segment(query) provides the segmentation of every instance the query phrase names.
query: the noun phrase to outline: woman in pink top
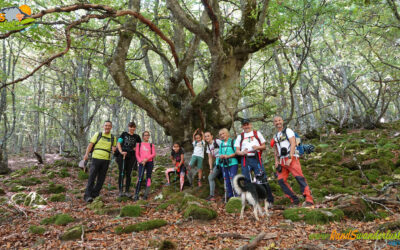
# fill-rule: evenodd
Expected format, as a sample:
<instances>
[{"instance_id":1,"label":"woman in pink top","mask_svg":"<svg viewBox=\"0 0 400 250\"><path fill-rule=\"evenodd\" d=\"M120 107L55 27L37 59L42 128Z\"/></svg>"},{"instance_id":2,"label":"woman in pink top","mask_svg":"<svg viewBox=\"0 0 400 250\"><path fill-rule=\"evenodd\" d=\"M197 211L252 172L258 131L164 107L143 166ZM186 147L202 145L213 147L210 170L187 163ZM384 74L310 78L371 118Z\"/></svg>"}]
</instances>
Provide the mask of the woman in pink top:
<instances>
[{"instance_id":1,"label":"woman in pink top","mask_svg":"<svg viewBox=\"0 0 400 250\"><path fill-rule=\"evenodd\" d=\"M141 183L144 175L144 171L146 171L146 186L145 193L142 199L147 200L150 189L151 183L151 176L154 164L153 160L156 155L155 147L153 143L149 143L150 135L149 131L144 131L142 135L143 142L136 144L135 152L137 161L139 165L138 173L139 173L134 199L134 201L139 200L139 195Z\"/></svg>"}]
</instances>

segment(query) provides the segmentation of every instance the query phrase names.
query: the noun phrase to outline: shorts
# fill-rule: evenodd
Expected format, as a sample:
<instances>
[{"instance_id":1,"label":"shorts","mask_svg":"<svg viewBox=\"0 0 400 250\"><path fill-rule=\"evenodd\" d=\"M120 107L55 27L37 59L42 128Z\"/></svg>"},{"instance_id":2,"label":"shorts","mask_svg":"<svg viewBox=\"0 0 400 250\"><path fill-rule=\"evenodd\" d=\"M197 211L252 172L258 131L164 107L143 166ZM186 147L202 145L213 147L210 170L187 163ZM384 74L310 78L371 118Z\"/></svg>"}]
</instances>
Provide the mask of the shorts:
<instances>
[{"instance_id":1,"label":"shorts","mask_svg":"<svg viewBox=\"0 0 400 250\"><path fill-rule=\"evenodd\" d=\"M202 166L203 158L198 156L192 156L190 163L191 168L192 167L197 166L197 169L202 169Z\"/></svg>"}]
</instances>

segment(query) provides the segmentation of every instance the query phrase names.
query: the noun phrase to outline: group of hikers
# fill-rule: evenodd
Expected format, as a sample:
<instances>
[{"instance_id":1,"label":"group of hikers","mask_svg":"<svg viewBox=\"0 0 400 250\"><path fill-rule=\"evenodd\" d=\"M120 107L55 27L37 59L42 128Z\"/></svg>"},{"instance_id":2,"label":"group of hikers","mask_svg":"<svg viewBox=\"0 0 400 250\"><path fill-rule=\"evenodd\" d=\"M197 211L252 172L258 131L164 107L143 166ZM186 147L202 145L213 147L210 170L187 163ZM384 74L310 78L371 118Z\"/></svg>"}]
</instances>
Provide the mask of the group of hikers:
<instances>
[{"instance_id":1,"label":"group of hikers","mask_svg":"<svg viewBox=\"0 0 400 250\"><path fill-rule=\"evenodd\" d=\"M253 130L252 125L249 119L243 119L241 123L243 131L235 139L231 138L229 130L225 128L219 130L218 136L215 140L211 132L203 132L198 129L193 133L193 153L190 161L187 166L184 159L184 151L181 145L176 142L172 145L171 156L170 156L173 166L165 171L167 186L171 184L171 174L175 174L175 179L179 178L179 190L183 190L186 176L192 186L194 175L198 173L198 186L202 187L202 169L205 150L208 155L208 164L210 171L208 178L210 189L210 193L206 200L215 201L215 180L222 174L224 180L225 194L225 201L237 195L233 187L233 178L237 174L239 163L241 164L241 172L244 176L247 183L256 182L267 185L267 201L273 205L274 197L268 183L267 176L262 160L261 154L267 148L265 139L259 131ZM92 159L89 169L89 177L84 196L85 202L91 202L99 195L104 182L111 158L114 154L119 168L119 196L133 198L129 190L131 185L131 174L133 170L138 171L138 175L133 200L138 200L141 186L144 179L144 172L146 172L145 184L146 188L142 198L147 200L150 190L152 173L156 154L155 145L150 142L150 131L144 131L141 137L135 133L136 125L133 121L128 124L128 132L124 132L116 139L111 133L112 125L111 121L105 121L102 132L95 133L91 139L83 160L88 161L90 153ZM291 201L291 206L298 206L300 202L299 198L293 191L287 181L290 172L300 185L300 189L305 199L302 206L307 207L313 206L314 202L308 185L302 171L299 159L300 155L296 147L296 138L293 130L284 126L284 122L282 116L274 116L273 123L277 131L271 140L270 145L274 153L276 174L280 186L284 193Z\"/></svg>"}]
</instances>

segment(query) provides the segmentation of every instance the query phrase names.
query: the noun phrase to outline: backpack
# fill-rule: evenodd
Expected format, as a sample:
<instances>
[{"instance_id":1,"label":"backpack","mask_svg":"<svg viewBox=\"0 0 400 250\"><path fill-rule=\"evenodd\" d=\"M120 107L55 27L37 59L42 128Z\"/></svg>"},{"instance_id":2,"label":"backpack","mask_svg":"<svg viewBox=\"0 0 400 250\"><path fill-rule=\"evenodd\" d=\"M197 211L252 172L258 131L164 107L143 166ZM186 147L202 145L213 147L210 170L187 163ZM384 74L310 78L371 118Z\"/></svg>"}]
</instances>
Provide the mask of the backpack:
<instances>
[{"instance_id":1,"label":"backpack","mask_svg":"<svg viewBox=\"0 0 400 250\"><path fill-rule=\"evenodd\" d=\"M294 132L296 143L296 147L295 151L299 154L300 157L304 155L305 154L309 154L313 152L314 152L315 146L311 144L303 144L301 139L299 135L295 132ZM286 133L286 128L287 130L286 126L282 132L282 135L285 135L287 141L288 139Z\"/></svg>"},{"instance_id":2,"label":"backpack","mask_svg":"<svg viewBox=\"0 0 400 250\"><path fill-rule=\"evenodd\" d=\"M150 142L150 149L152 155L153 146L152 142L151 144ZM140 153L141 143L137 143L139 144L138 152L140 157Z\"/></svg>"},{"instance_id":3,"label":"backpack","mask_svg":"<svg viewBox=\"0 0 400 250\"><path fill-rule=\"evenodd\" d=\"M258 141L260 146L262 145L261 141L258 136L257 130L253 130L253 134L254 136ZM241 135L240 148L240 152L242 149L242 143L244 139L244 132L242 132ZM257 152L258 154L259 159L260 163L260 165L262 165L262 161L261 154L262 156L262 152L261 150ZM239 156L237 156L238 159L241 159L241 157ZM238 161L241 162L240 160ZM245 159L244 162L245 164Z\"/></svg>"},{"instance_id":4,"label":"backpack","mask_svg":"<svg viewBox=\"0 0 400 250\"><path fill-rule=\"evenodd\" d=\"M236 149L234 147L234 140L231 140L231 146L234 152L236 152ZM241 162L241 156L235 155L236 160L237 159L239 165ZM241 146L240 147L241 149Z\"/></svg>"},{"instance_id":5,"label":"backpack","mask_svg":"<svg viewBox=\"0 0 400 250\"><path fill-rule=\"evenodd\" d=\"M92 154L94 150L102 150L108 152L110 155L112 152L112 147L114 140L114 136L115 135L111 134L111 143L110 150L100 149L95 149L96 144L99 142L102 137L102 132L99 132L95 143L94 144L90 152L90 154ZM116 151L118 151L117 149Z\"/></svg>"},{"instance_id":6,"label":"backpack","mask_svg":"<svg viewBox=\"0 0 400 250\"><path fill-rule=\"evenodd\" d=\"M217 142L215 141L217 140L213 140L213 143L214 149L219 148L219 146ZM211 145L207 144L207 147L210 152L211 152L210 146Z\"/></svg>"}]
</instances>

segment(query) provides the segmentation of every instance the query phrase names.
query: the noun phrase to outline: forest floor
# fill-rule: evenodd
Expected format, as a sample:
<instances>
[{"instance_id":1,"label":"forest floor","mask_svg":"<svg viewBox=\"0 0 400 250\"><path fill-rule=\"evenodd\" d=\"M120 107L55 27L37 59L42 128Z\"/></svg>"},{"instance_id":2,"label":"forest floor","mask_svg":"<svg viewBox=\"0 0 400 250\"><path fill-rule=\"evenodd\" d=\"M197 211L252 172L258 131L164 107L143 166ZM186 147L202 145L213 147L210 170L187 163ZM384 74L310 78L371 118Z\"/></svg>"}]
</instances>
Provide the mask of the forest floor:
<instances>
[{"instance_id":1,"label":"forest floor","mask_svg":"<svg viewBox=\"0 0 400 250\"><path fill-rule=\"evenodd\" d=\"M117 184L118 172L115 165L110 169L101 193L101 202L95 202L94 206L87 205L82 199L88 176L73 161L53 155L48 157L49 161L43 165L36 165L34 159L26 158L11 158L10 162L14 172L10 175L0 177L0 249L36 248L47 249L95 248L152 249L233 249L247 244L261 233L265 233L264 238L255 245L258 249L390 249L395 244L400 245L400 240L376 240L354 239L330 240L332 232L345 233L349 232L366 233L399 232L400 228L399 197L398 186L391 184L398 183L399 167L400 137L393 135L400 130L399 123L394 126L372 131L349 131L345 133L311 141L317 148L316 152L309 156L306 160L302 160L304 173L312 190L316 203L315 207L306 211L288 209L289 200L285 198L272 174L271 168L267 166L267 173L271 176L270 183L276 198L276 204L269 217L264 217L259 221L255 221L251 207L246 208L244 219L240 220L238 210L232 213L227 211L227 206L223 200L222 181L217 181L217 202L207 202L203 199L208 195L208 185L204 179L202 188L185 186L183 194L175 194L175 183L168 187L162 186L165 182L164 169L169 166L168 150L162 150L165 155L156 157L156 166L154 170L151 195L147 201L117 200ZM339 206L337 200L328 203L327 199L340 195L348 195L352 197L383 197L391 202L377 204L361 212L363 216L356 216L348 211L334 219L323 217L319 220L307 220L307 211L321 211ZM166 221L157 229L125 233L120 233L118 226L125 228L129 225L154 219L160 219ZM197 205L216 212L216 217L196 219L196 215L186 211L189 207ZM35 206L28 204L26 196L32 192L37 192L46 200L46 204ZM61 213L69 215L72 219L64 223L50 222L45 219ZM66 231L75 226L83 229L71 240L60 240ZM120 210L129 205L134 205L132 209L139 212L131 217L124 217ZM350 155L362 165L362 170L351 164ZM292 177L289 182L298 194L298 185ZM325 234L326 239L311 239L316 234ZM391 171L377 166L376 161L388 167ZM290 211L298 211L299 216L290 215ZM133 173L132 181L136 184L136 173ZM270 151L266 161L271 165ZM313 215L318 217L321 213Z\"/></svg>"}]
</instances>

